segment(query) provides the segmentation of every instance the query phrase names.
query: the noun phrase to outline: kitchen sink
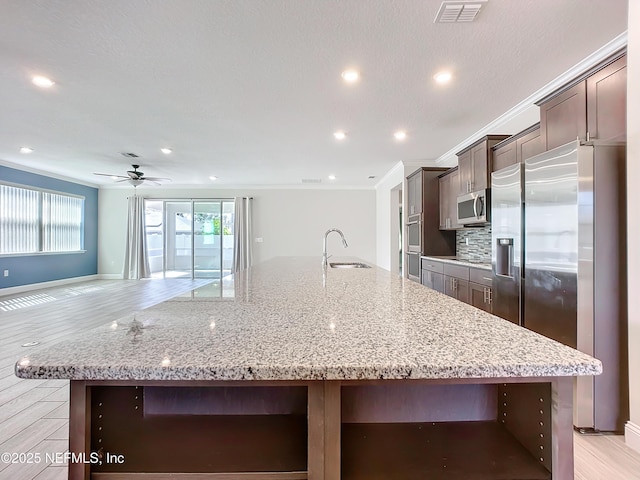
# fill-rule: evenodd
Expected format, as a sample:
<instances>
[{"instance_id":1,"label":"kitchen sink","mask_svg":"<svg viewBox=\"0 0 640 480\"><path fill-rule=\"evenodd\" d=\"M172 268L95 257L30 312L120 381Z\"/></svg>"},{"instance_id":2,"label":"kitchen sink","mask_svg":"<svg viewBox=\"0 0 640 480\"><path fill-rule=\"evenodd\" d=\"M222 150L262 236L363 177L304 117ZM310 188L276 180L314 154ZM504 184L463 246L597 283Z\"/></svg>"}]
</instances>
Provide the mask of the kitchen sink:
<instances>
[{"instance_id":1,"label":"kitchen sink","mask_svg":"<svg viewBox=\"0 0 640 480\"><path fill-rule=\"evenodd\" d=\"M370 268L372 267L368 265L360 262L330 262L329 265L333 268Z\"/></svg>"}]
</instances>

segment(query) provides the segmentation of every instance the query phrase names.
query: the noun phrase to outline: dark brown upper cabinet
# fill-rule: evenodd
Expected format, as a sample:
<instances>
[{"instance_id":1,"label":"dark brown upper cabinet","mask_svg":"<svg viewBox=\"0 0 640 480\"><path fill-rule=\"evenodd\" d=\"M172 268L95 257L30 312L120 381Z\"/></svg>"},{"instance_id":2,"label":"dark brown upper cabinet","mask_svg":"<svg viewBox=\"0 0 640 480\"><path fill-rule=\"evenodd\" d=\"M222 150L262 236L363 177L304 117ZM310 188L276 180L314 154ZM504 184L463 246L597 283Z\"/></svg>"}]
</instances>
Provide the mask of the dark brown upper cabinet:
<instances>
[{"instance_id":1,"label":"dark brown upper cabinet","mask_svg":"<svg viewBox=\"0 0 640 480\"><path fill-rule=\"evenodd\" d=\"M543 152L544 150L540 136L540 124L538 123L520 132L497 144L493 148L493 162L492 171L496 171L513 164L525 162L524 160Z\"/></svg>"},{"instance_id":2,"label":"dark brown upper cabinet","mask_svg":"<svg viewBox=\"0 0 640 480\"><path fill-rule=\"evenodd\" d=\"M463 227L457 221L457 197L460 191L459 182L459 168L455 167L439 177L439 195L440 217L439 228L442 230L455 230Z\"/></svg>"},{"instance_id":3,"label":"dark brown upper cabinet","mask_svg":"<svg viewBox=\"0 0 640 480\"><path fill-rule=\"evenodd\" d=\"M408 207L407 216L411 216L422 213L423 209L423 200L422 189L423 179L422 170L418 170L408 177L407 178L407 196L408 202L407 209Z\"/></svg>"},{"instance_id":4,"label":"dark brown upper cabinet","mask_svg":"<svg viewBox=\"0 0 640 480\"><path fill-rule=\"evenodd\" d=\"M578 78L575 83L539 101L541 119L540 128L543 146L548 150L578 139L585 141L596 139L601 140L625 140L626 136L626 54L615 59L607 61Z\"/></svg>"},{"instance_id":5,"label":"dark brown upper cabinet","mask_svg":"<svg viewBox=\"0 0 640 480\"><path fill-rule=\"evenodd\" d=\"M457 153L458 159L459 183L459 194L463 194L481 190L488 188L490 184L490 176L492 161L492 147L496 144L509 137L508 135L487 135L460 152Z\"/></svg>"},{"instance_id":6,"label":"dark brown upper cabinet","mask_svg":"<svg viewBox=\"0 0 640 480\"><path fill-rule=\"evenodd\" d=\"M609 140L626 140L626 108L627 64L625 55L587 78L586 83L587 105L587 131L590 139Z\"/></svg>"},{"instance_id":7,"label":"dark brown upper cabinet","mask_svg":"<svg viewBox=\"0 0 640 480\"><path fill-rule=\"evenodd\" d=\"M455 232L440 231L439 226L440 219L439 202L439 176L448 170L446 168L424 167L419 169L406 178L407 194L407 212L405 216L405 229L408 241L408 250L423 255L455 255Z\"/></svg>"}]
</instances>

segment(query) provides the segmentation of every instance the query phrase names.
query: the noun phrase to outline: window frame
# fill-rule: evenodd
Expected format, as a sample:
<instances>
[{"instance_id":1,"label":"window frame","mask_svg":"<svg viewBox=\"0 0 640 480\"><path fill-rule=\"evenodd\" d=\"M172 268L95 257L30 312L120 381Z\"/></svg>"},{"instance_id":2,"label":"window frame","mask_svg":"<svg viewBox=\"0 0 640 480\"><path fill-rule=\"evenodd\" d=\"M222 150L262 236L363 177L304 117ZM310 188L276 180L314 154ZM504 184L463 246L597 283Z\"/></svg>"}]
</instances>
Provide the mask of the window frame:
<instances>
[{"instance_id":1,"label":"window frame","mask_svg":"<svg viewBox=\"0 0 640 480\"><path fill-rule=\"evenodd\" d=\"M2 180L0 178L0 185L32 191L38 192L38 228L39 232L38 239L38 246L39 250L35 251L0 253L0 258L51 255L62 255L87 253L84 247L85 209L86 196L67 192L28 185ZM81 217L79 229L80 239L80 249L72 250L43 251L44 240L43 239L44 232L43 217L43 197L42 193L45 193L74 198L82 200Z\"/></svg>"}]
</instances>

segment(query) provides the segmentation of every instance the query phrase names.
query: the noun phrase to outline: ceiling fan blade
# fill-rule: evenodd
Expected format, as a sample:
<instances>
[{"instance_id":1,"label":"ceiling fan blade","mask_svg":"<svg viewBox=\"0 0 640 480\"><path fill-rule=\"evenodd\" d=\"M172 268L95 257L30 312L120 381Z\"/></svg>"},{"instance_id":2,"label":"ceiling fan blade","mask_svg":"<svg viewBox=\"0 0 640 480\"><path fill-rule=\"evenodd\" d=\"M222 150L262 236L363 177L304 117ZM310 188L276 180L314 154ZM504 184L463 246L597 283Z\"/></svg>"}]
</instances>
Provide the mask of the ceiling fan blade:
<instances>
[{"instance_id":1,"label":"ceiling fan blade","mask_svg":"<svg viewBox=\"0 0 640 480\"><path fill-rule=\"evenodd\" d=\"M168 178L156 177L146 177L146 176L142 178L145 180L156 182L159 181L170 181L172 180Z\"/></svg>"},{"instance_id":2,"label":"ceiling fan blade","mask_svg":"<svg viewBox=\"0 0 640 480\"><path fill-rule=\"evenodd\" d=\"M94 172L94 175L104 176L113 177L128 179L130 177L127 177L120 175L109 174L99 173Z\"/></svg>"},{"instance_id":3,"label":"ceiling fan blade","mask_svg":"<svg viewBox=\"0 0 640 480\"><path fill-rule=\"evenodd\" d=\"M127 181L131 180L128 178L123 178L119 180L114 181L116 182L114 183L118 183Z\"/></svg>"}]
</instances>

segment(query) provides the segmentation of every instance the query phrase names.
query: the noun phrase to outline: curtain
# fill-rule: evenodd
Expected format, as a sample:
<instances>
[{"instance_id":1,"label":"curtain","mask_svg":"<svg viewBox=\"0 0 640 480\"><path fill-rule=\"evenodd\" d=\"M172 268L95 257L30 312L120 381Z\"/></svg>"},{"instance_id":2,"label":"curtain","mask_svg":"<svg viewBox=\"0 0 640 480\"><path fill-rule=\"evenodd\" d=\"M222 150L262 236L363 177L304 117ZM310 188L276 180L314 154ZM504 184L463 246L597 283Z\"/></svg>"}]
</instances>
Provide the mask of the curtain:
<instances>
[{"instance_id":1,"label":"curtain","mask_svg":"<svg viewBox=\"0 0 640 480\"><path fill-rule=\"evenodd\" d=\"M127 237L123 275L123 279L138 279L150 277L150 269L147 248L145 226L145 220L144 197L136 195L128 197L128 204Z\"/></svg>"},{"instance_id":2,"label":"curtain","mask_svg":"<svg viewBox=\"0 0 640 480\"><path fill-rule=\"evenodd\" d=\"M252 245L251 240L252 234L251 221L252 199L245 197L235 197L235 204L234 227L234 258L233 271L236 272L243 270L251 266L252 262Z\"/></svg>"}]
</instances>

